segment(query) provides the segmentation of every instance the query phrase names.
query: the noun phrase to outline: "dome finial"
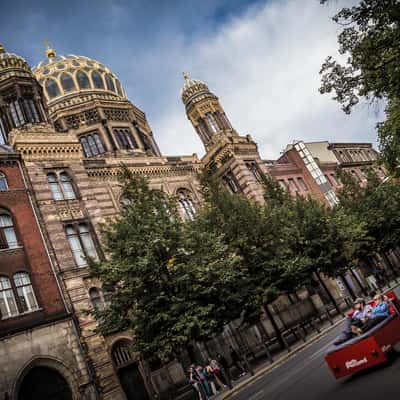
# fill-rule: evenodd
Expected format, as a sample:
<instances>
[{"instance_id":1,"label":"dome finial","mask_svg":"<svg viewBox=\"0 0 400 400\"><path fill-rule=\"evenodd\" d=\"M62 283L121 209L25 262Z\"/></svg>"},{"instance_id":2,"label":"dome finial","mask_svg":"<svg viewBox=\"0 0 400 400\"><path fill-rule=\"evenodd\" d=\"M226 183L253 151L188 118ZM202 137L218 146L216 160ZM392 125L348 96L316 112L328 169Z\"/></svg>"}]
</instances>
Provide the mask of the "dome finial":
<instances>
[{"instance_id":1,"label":"dome finial","mask_svg":"<svg viewBox=\"0 0 400 400\"><path fill-rule=\"evenodd\" d=\"M182 72L183 76L183 77L186 82L189 81L190 78L189 77L187 73L186 72Z\"/></svg>"},{"instance_id":2,"label":"dome finial","mask_svg":"<svg viewBox=\"0 0 400 400\"><path fill-rule=\"evenodd\" d=\"M48 39L45 39L44 41L46 48L46 54L49 59L54 58L56 55L56 53L54 49L52 48L51 47L49 42Z\"/></svg>"},{"instance_id":3,"label":"dome finial","mask_svg":"<svg viewBox=\"0 0 400 400\"><path fill-rule=\"evenodd\" d=\"M5 52L5 48L4 47L0 42L0 54L6 53Z\"/></svg>"}]
</instances>

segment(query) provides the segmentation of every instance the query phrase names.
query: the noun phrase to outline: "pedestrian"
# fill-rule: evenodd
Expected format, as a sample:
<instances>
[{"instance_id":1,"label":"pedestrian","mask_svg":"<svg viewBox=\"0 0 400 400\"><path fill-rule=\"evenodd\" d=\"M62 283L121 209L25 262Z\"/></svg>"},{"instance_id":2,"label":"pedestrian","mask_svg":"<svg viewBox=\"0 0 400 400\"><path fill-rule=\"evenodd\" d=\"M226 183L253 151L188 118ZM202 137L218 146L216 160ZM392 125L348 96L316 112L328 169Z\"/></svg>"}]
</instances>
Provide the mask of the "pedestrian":
<instances>
[{"instance_id":1,"label":"pedestrian","mask_svg":"<svg viewBox=\"0 0 400 400\"><path fill-rule=\"evenodd\" d=\"M203 373L210 387L212 394L215 395L218 393L216 387L215 382L216 384L216 377L211 366L208 364L204 367L203 372Z\"/></svg>"},{"instance_id":2,"label":"pedestrian","mask_svg":"<svg viewBox=\"0 0 400 400\"><path fill-rule=\"evenodd\" d=\"M198 393L199 399L200 400L208 400L208 397L203 388L201 384L201 381L199 376L196 370L195 365L191 365L189 369L189 382L196 393Z\"/></svg>"},{"instance_id":3,"label":"pedestrian","mask_svg":"<svg viewBox=\"0 0 400 400\"><path fill-rule=\"evenodd\" d=\"M221 373L225 380L225 381L230 388L232 386L231 383L232 378L230 372L229 365L225 357L220 353L218 353L216 359L217 357L217 361L220 367Z\"/></svg>"},{"instance_id":4,"label":"pedestrian","mask_svg":"<svg viewBox=\"0 0 400 400\"><path fill-rule=\"evenodd\" d=\"M200 381L201 384L207 396L212 396L212 392L209 384L204 373L204 368L201 366L199 365L195 367L195 369L199 377Z\"/></svg>"},{"instance_id":5,"label":"pedestrian","mask_svg":"<svg viewBox=\"0 0 400 400\"><path fill-rule=\"evenodd\" d=\"M221 368L216 360L211 358L207 361L209 361L209 364L208 364L212 371L215 377L215 379L217 383L221 390L227 387L226 383L221 371Z\"/></svg>"},{"instance_id":6,"label":"pedestrian","mask_svg":"<svg viewBox=\"0 0 400 400\"><path fill-rule=\"evenodd\" d=\"M235 349L234 350L233 346L230 346L230 355L232 360L232 364L238 369L239 373L239 377L245 376L246 372L241 359L239 355Z\"/></svg>"}]
</instances>

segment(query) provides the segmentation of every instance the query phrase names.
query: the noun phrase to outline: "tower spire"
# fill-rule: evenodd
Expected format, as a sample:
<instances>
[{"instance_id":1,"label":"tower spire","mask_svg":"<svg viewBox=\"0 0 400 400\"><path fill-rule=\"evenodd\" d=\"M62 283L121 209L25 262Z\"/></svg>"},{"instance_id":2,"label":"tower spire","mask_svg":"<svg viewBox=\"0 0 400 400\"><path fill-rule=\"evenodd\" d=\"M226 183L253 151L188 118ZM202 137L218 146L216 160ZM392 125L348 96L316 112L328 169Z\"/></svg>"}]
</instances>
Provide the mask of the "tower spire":
<instances>
[{"instance_id":1,"label":"tower spire","mask_svg":"<svg viewBox=\"0 0 400 400\"><path fill-rule=\"evenodd\" d=\"M189 81L190 78L189 77L187 73L186 72L182 72L183 77L185 81L185 82Z\"/></svg>"},{"instance_id":2,"label":"tower spire","mask_svg":"<svg viewBox=\"0 0 400 400\"><path fill-rule=\"evenodd\" d=\"M54 58L56 55L56 54L55 50L51 47L49 42L48 39L45 39L44 41L46 48L46 56L50 59Z\"/></svg>"}]
</instances>

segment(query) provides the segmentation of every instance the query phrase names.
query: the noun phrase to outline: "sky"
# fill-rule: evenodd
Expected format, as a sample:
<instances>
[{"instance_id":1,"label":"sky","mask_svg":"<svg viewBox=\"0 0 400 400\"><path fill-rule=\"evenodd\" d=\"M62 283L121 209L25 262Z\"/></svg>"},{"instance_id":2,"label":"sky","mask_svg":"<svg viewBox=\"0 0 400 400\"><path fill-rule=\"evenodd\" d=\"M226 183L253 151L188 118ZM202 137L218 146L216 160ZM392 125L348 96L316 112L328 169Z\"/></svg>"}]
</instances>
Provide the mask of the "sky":
<instances>
[{"instance_id":1,"label":"sky","mask_svg":"<svg viewBox=\"0 0 400 400\"><path fill-rule=\"evenodd\" d=\"M375 124L382 118L382 109L363 103L349 116L344 114L339 105L328 95L319 95L321 64L328 55L338 56L337 35L340 29L331 19L338 7L349 4L354 0L336 0L327 5L320 5L319 0L73 0L66 1L41 0L3 3L0 18L0 40L8 51L21 55L33 66L45 58L43 41L47 37L57 53L82 55L95 59L107 65L120 79L131 101L145 112L161 150L165 155L204 154L203 146L187 118L180 97L180 91L183 84L182 71L187 72L190 77L204 81L219 98L234 128L242 135L250 134L258 144L262 158L271 159L277 158L286 145L294 140L344 142L376 142Z\"/></svg>"}]
</instances>

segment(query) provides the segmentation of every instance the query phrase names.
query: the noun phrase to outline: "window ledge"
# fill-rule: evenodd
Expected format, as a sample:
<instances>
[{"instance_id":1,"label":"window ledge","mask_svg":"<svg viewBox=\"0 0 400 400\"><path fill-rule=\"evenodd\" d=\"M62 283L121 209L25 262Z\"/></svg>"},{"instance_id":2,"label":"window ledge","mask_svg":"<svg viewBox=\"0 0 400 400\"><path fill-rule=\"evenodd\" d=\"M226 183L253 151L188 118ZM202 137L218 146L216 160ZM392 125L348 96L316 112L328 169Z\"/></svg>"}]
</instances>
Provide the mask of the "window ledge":
<instances>
[{"instance_id":1,"label":"window ledge","mask_svg":"<svg viewBox=\"0 0 400 400\"><path fill-rule=\"evenodd\" d=\"M18 245L18 246L10 248L4 248L0 249L0 253L6 252L10 252L15 250L19 250L23 249L23 246Z\"/></svg>"},{"instance_id":2,"label":"window ledge","mask_svg":"<svg viewBox=\"0 0 400 400\"><path fill-rule=\"evenodd\" d=\"M2 317L0 320L0 321L4 321L17 318L23 316L34 313L39 311L43 311L43 308L39 307L39 308L33 310L22 312L24 313L19 313L15 315L6 317Z\"/></svg>"},{"instance_id":3,"label":"window ledge","mask_svg":"<svg viewBox=\"0 0 400 400\"><path fill-rule=\"evenodd\" d=\"M74 198L76 199L61 199L57 200L53 199L53 201L57 204L68 204L72 203L79 202L79 198Z\"/></svg>"}]
</instances>

